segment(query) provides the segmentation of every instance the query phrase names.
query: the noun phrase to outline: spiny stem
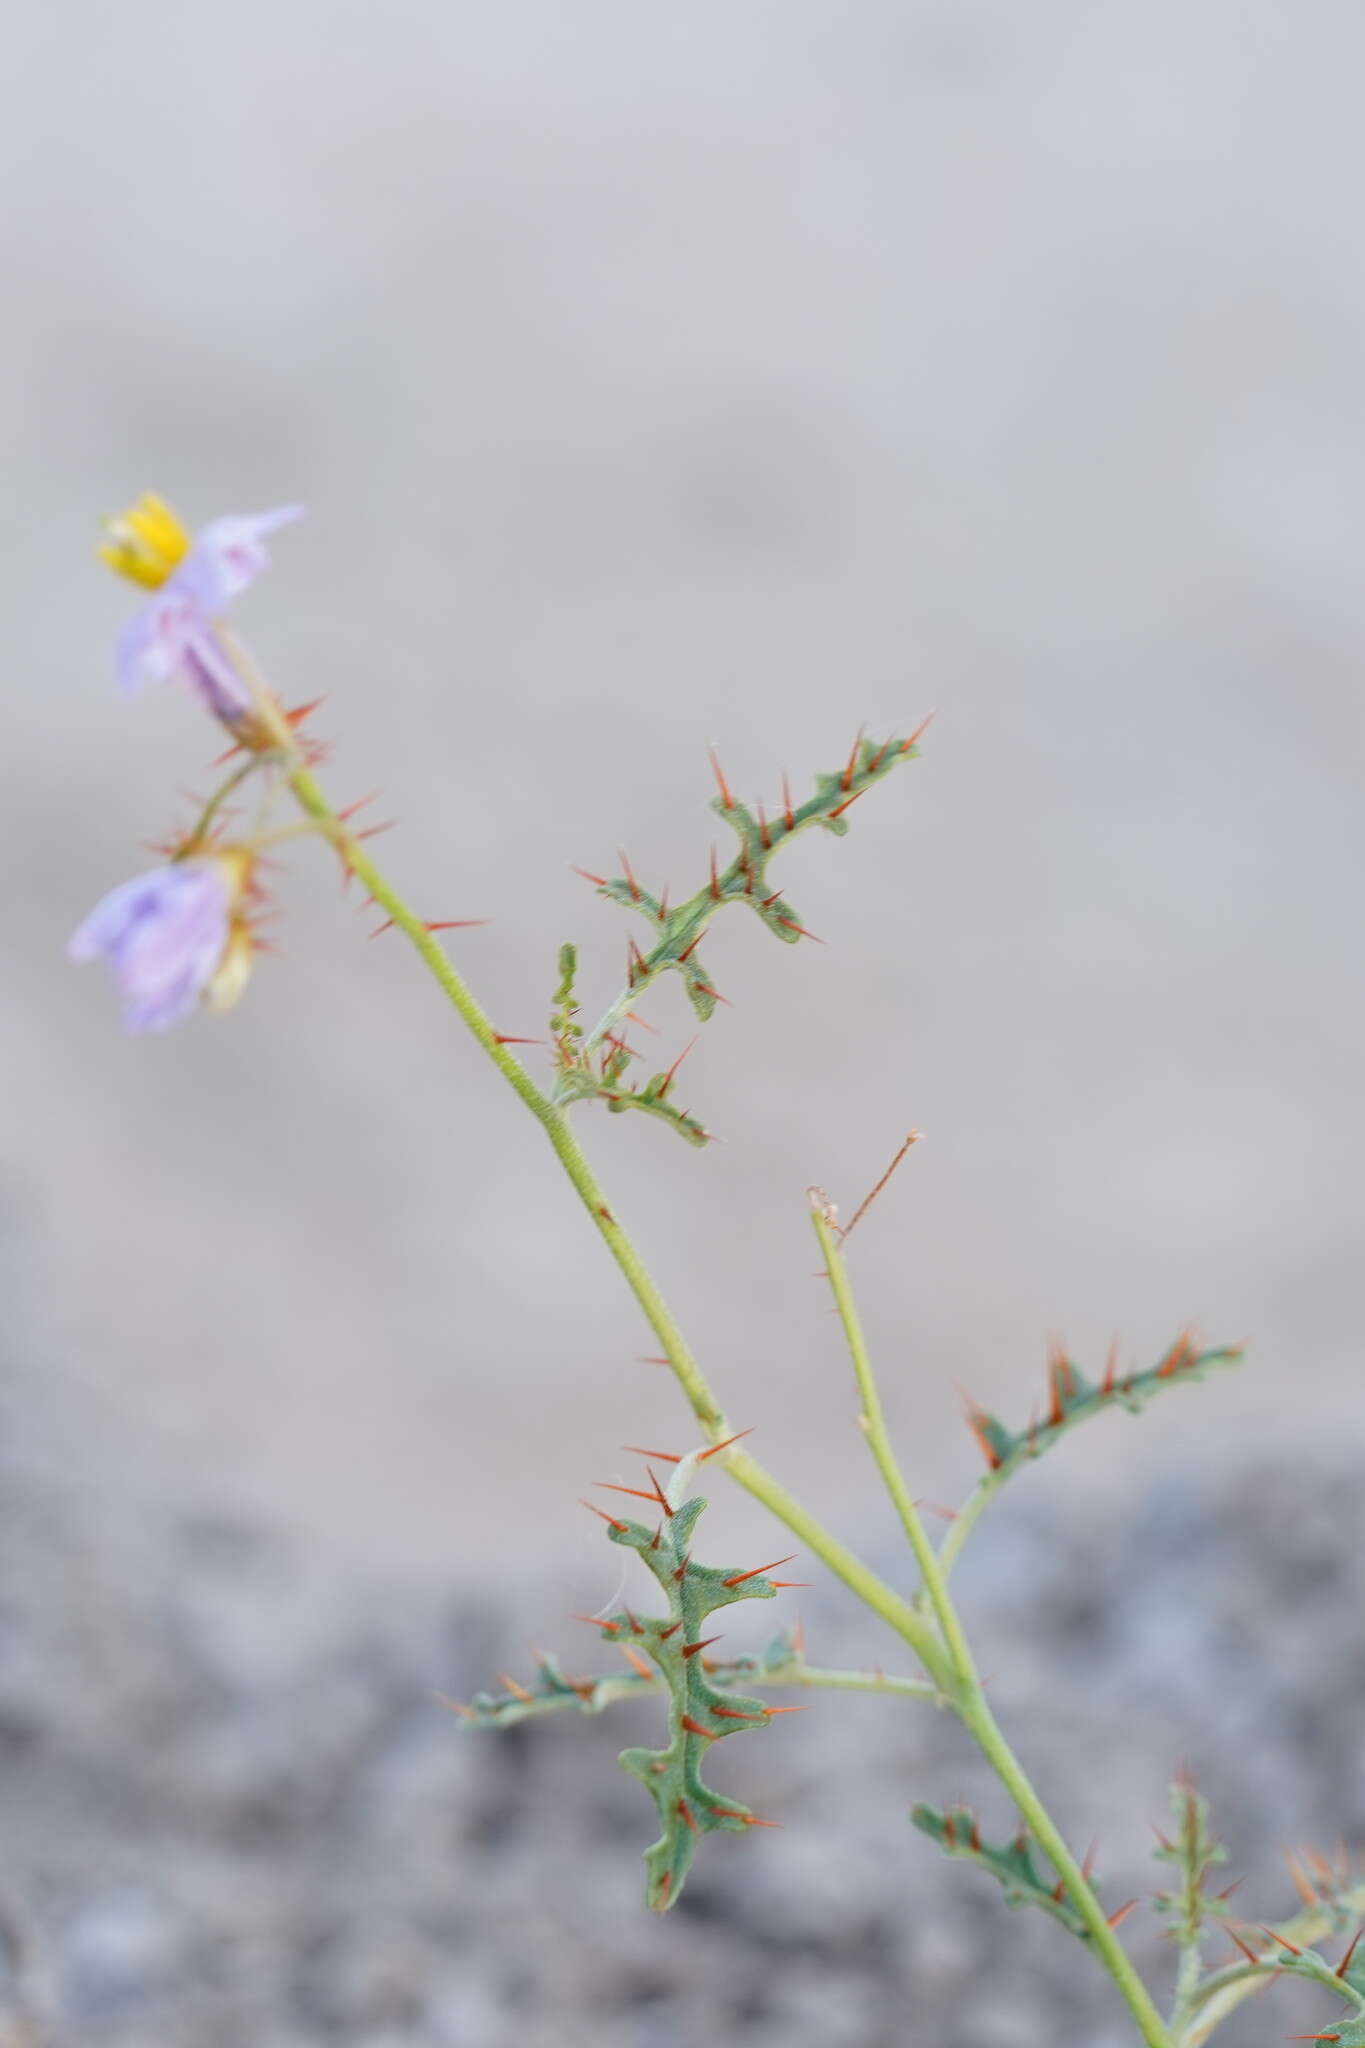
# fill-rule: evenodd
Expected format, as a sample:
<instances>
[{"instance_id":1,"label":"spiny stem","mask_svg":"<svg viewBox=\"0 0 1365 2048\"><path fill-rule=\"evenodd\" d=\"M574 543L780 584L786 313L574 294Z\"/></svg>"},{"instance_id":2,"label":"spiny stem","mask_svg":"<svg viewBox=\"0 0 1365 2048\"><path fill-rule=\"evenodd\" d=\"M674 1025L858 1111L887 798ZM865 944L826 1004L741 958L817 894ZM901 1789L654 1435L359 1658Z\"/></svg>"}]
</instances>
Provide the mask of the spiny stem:
<instances>
[{"instance_id":1,"label":"spiny stem","mask_svg":"<svg viewBox=\"0 0 1365 2048\"><path fill-rule=\"evenodd\" d=\"M1072 1855L994 1719L980 1686L971 1653L933 1548L924 1529L889 1440L875 1378L829 1206L818 1190L812 1190L812 1216L863 1402L863 1426L877 1465L897 1508L919 1565L958 1679L948 1700L972 1735L1055 1867L1084 1922L1101 1958L1129 2006L1150 2048L1170 2048L1169 2038L1157 2010L1107 1920L1088 1878Z\"/></svg>"},{"instance_id":2,"label":"spiny stem","mask_svg":"<svg viewBox=\"0 0 1365 2048\"><path fill-rule=\"evenodd\" d=\"M881 1673L802 1665L789 1672L762 1676L754 1682L761 1684L776 1683L819 1689L892 1694L920 1699L932 1703L940 1702L942 1697L934 1686L915 1680Z\"/></svg>"},{"instance_id":3,"label":"spiny stem","mask_svg":"<svg viewBox=\"0 0 1365 2048\"><path fill-rule=\"evenodd\" d=\"M975 1525L1000 1488L1003 1476L997 1470L983 1475L948 1527L938 1547L937 1554L938 1569L944 1582L948 1580L958 1557Z\"/></svg>"},{"instance_id":4,"label":"spiny stem","mask_svg":"<svg viewBox=\"0 0 1365 2048\"><path fill-rule=\"evenodd\" d=\"M184 842L186 848L198 847L202 843L219 810L230 794L246 780L260 765L253 755L233 771L206 802Z\"/></svg>"},{"instance_id":5,"label":"spiny stem","mask_svg":"<svg viewBox=\"0 0 1365 2048\"><path fill-rule=\"evenodd\" d=\"M956 1711L1011 1796L1022 1817L1053 1864L1083 1920L1099 1956L1128 2005L1148 2048L1172 2048L1171 2038L1152 1999L1110 1925L1090 1883L1046 1809L995 1720L979 1686L974 1686L966 1699L956 1705Z\"/></svg>"},{"instance_id":6,"label":"spiny stem","mask_svg":"<svg viewBox=\"0 0 1365 2048\"><path fill-rule=\"evenodd\" d=\"M288 769L288 786L305 812L320 826L373 899L408 938L474 1037L525 1103L544 1122L549 1113L549 1103L517 1060L500 1044L492 1024L434 936L373 863L361 843L336 816L310 769L296 764Z\"/></svg>"}]
</instances>

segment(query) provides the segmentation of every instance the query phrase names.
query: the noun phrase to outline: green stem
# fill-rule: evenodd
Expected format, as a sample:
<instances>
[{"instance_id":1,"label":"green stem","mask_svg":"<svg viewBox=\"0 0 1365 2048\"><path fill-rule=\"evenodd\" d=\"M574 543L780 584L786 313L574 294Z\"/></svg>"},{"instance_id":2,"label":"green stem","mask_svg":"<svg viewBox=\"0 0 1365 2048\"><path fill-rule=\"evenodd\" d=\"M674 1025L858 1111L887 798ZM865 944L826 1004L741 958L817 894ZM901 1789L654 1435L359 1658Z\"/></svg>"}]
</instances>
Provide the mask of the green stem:
<instances>
[{"instance_id":1,"label":"green stem","mask_svg":"<svg viewBox=\"0 0 1365 2048\"><path fill-rule=\"evenodd\" d=\"M1169 2048L1169 2037L1156 2008L1106 1918L1091 1885L1046 1810L986 1704L968 1644L935 1551L925 1531L889 1440L877 1385L832 1214L823 1196L812 1190L812 1216L863 1403L861 1423L876 1462L908 1536L959 1681L949 1699L1052 1862L1087 1927L1095 1948L1126 2000L1150 2048Z\"/></svg>"},{"instance_id":2,"label":"green stem","mask_svg":"<svg viewBox=\"0 0 1365 2048\"><path fill-rule=\"evenodd\" d=\"M890 1694L915 1698L931 1703L940 1703L941 1697L936 1688L919 1681L880 1673L801 1665L786 1673L761 1674L754 1682L761 1684L790 1685L817 1689Z\"/></svg>"},{"instance_id":3,"label":"green stem","mask_svg":"<svg viewBox=\"0 0 1365 2048\"><path fill-rule=\"evenodd\" d=\"M1197 1938L1182 1940L1175 1996L1169 2023L1171 2033L1178 2041L1188 2021L1199 1985L1202 1969L1201 1951ZM1189 1883L1187 1878L1187 1905Z\"/></svg>"},{"instance_id":4,"label":"green stem","mask_svg":"<svg viewBox=\"0 0 1365 2048\"><path fill-rule=\"evenodd\" d=\"M289 787L302 808L323 830L377 905L386 911L395 926L405 934L466 1025L504 1077L530 1109L544 1122L550 1105L518 1061L499 1042L494 1027L453 966L440 944L373 863L358 838L347 831L332 809L311 771L300 765L288 768Z\"/></svg>"},{"instance_id":5,"label":"green stem","mask_svg":"<svg viewBox=\"0 0 1365 2048\"><path fill-rule=\"evenodd\" d=\"M889 1439L879 1393L848 1276L844 1255L836 1238L832 1212L819 1192L812 1190L812 1219L853 1366L862 1404L860 1423L875 1461L895 1505L917 1561L953 1665L967 1683L974 1681L975 1669L968 1643L944 1581L933 1545L927 1535Z\"/></svg>"},{"instance_id":6,"label":"green stem","mask_svg":"<svg viewBox=\"0 0 1365 2048\"><path fill-rule=\"evenodd\" d=\"M1108 1922L1090 1883L1065 1842L995 1720L978 1685L955 1709L1011 1796L1022 1817L1053 1864L1083 1920L1097 1952L1128 2005L1144 2041L1152 2048L1171 2048L1170 2037L1155 2004Z\"/></svg>"},{"instance_id":7,"label":"green stem","mask_svg":"<svg viewBox=\"0 0 1365 2048\"><path fill-rule=\"evenodd\" d=\"M936 1553L939 1570L944 1582L948 1580L958 1557L977 1521L1000 1489L1001 1474L993 1472L984 1475L949 1525Z\"/></svg>"},{"instance_id":8,"label":"green stem","mask_svg":"<svg viewBox=\"0 0 1365 2048\"><path fill-rule=\"evenodd\" d=\"M186 836L184 843L185 850L189 851L201 845L221 807L231 793L256 771L260 764L256 756L251 756L233 771L206 802L190 832Z\"/></svg>"}]
</instances>

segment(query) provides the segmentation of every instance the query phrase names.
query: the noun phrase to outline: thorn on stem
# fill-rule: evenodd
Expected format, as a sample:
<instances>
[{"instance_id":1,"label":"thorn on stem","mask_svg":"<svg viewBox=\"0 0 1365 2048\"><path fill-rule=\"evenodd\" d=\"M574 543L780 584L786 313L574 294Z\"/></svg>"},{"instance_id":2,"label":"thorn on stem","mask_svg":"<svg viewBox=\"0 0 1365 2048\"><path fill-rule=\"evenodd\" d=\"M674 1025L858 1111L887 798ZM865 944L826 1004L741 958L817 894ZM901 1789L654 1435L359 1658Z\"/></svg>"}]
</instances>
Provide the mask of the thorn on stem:
<instances>
[{"instance_id":1,"label":"thorn on stem","mask_svg":"<svg viewBox=\"0 0 1365 2048\"><path fill-rule=\"evenodd\" d=\"M375 800L379 793L376 789L356 800L350 805L336 813L337 822L345 824L363 808L371 802Z\"/></svg>"},{"instance_id":2,"label":"thorn on stem","mask_svg":"<svg viewBox=\"0 0 1365 2048\"><path fill-rule=\"evenodd\" d=\"M325 696L320 696L292 709L284 711L285 720L291 727L296 729L317 709L325 702Z\"/></svg>"},{"instance_id":3,"label":"thorn on stem","mask_svg":"<svg viewBox=\"0 0 1365 2048\"><path fill-rule=\"evenodd\" d=\"M699 1454L697 1462L703 1462L715 1456L754 1431L757 1426L751 1426L746 1429L736 1433L716 1444Z\"/></svg>"}]
</instances>

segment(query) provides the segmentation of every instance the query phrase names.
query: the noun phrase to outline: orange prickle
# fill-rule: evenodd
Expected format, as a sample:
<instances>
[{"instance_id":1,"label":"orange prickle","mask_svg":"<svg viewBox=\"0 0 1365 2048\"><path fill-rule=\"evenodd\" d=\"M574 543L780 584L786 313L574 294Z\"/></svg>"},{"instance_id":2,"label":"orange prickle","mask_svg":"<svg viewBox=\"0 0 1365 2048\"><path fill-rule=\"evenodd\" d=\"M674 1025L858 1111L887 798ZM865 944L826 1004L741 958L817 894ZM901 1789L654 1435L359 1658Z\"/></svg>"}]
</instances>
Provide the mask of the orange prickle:
<instances>
[{"instance_id":1,"label":"orange prickle","mask_svg":"<svg viewBox=\"0 0 1365 2048\"><path fill-rule=\"evenodd\" d=\"M752 1578L763 1574L793 1560L797 1554L793 1553L760 1567L756 1567L728 1578L722 1582L727 1589L732 1589Z\"/></svg>"},{"instance_id":2,"label":"orange prickle","mask_svg":"<svg viewBox=\"0 0 1365 2048\"><path fill-rule=\"evenodd\" d=\"M698 1462L703 1462L718 1454L751 1433L756 1426L751 1426L746 1429L736 1433L716 1444L711 1446L698 1456Z\"/></svg>"},{"instance_id":3,"label":"orange prickle","mask_svg":"<svg viewBox=\"0 0 1365 2048\"><path fill-rule=\"evenodd\" d=\"M708 754L724 808L728 811L734 807L734 800L718 758L715 747L708 748Z\"/></svg>"}]
</instances>

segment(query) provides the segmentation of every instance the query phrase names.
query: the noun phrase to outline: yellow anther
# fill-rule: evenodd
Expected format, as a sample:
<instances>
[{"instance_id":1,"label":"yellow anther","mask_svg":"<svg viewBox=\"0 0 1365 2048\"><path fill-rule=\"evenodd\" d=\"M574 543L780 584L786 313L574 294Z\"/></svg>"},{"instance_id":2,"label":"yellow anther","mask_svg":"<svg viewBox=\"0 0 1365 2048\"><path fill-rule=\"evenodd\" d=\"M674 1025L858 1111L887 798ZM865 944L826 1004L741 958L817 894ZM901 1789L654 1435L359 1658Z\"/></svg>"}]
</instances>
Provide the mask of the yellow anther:
<instances>
[{"instance_id":1,"label":"yellow anther","mask_svg":"<svg viewBox=\"0 0 1365 2048\"><path fill-rule=\"evenodd\" d=\"M118 573L142 587L153 590L163 585L192 548L192 538L170 507L156 495L147 492L120 517L107 523L111 538L97 549L101 558Z\"/></svg>"}]
</instances>

